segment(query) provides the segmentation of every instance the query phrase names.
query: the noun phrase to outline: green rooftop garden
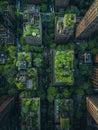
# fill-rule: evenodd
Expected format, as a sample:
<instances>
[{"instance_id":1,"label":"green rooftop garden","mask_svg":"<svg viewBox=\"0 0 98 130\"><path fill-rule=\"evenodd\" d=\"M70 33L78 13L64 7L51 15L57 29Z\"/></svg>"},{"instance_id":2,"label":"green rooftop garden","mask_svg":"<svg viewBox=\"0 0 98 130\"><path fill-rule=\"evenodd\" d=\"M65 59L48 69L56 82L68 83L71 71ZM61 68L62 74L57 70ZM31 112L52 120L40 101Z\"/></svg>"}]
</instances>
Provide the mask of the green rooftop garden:
<instances>
[{"instance_id":1,"label":"green rooftop garden","mask_svg":"<svg viewBox=\"0 0 98 130\"><path fill-rule=\"evenodd\" d=\"M31 57L30 53L23 52L19 52L18 55L18 61L25 61L30 62L31 61Z\"/></svg>"},{"instance_id":2,"label":"green rooftop garden","mask_svg":"<svg viewBox=\"0 0 98 130\"><path fill-rule=\"evenodd\" d=\"M40 37L40 30L34 27L30 24L27 24L25 29L24 32L24 37L29 36Z\"/></svg>"},{"instance_id":3,"label":"green rooftop garden","mask_svg":"<svg viewBox=\"0 0 98 130\"><path fill-rule=\"evenodd\" d=\"M27 126L29 128L35 128L35 129L39 127L40 120L40 116L39 118L40 115L38 115L39 108L39 104L40 100L37 98L32 98L28 99L22 99L22 110L21 108L22 122L23 126L21 126L25 129L23 130L26 130ZM24 125L26 123L27 124L28 122L28 126Z\"/></svg>"},{"instance_id":4,"label":"green rooftop garden","mask_svg":"<svg viewBox=\"0 0 98 130\"><path fill-rule=\"evenodd\" d=\"M63 117L64 119L70 117L71 112L71 108L72 104L71 105L71 100L69 99L65 100L67 99L56 98L55 100L55 104L56 116L56 120L59 121L60 121L60 116L63 115L66 117ZM66 113L65 111L66 109Z\"/></svg>"},{"instance_id":5,"label":"green rooftop garden","mask_svg":"<svg viewBox=\"0 0 98 130\"><path fill-rule=\"evenodd\" d=\"M18 66L18 69L22 68L22 65L24 68L25 65L24 64L28 65L27 66L27 67L31 67L31 54L29 53L23 52L19 52L17 57L17 61L16 66Z\"/></svg>"},{"instance_id":6,"label":"green rooftop garden","mask_svg":"<svg viewBox=\"0 0 98 130\"><path fill-rule=\"evenodd\" d=\"M37 74L37 70L34 68L27 68L26 73L26 75L21 75L18 73L16 77L15 83L19 91L20 90L25 90L29 87L26 86L28 86L27 79L29 80L30 78L32 81L32 87L29 89L34 90L38 89L37 88L36 81Z\"/></svg>"},{"instance_id":7,"label":"green rooftop garden","mask_svg":"<svg viewBox=\"0 0 98 130\"><path fill-rule=\"evenodd\" d=\"M64 19L64 23L67 27L71 27L75 25L74 24L76 21L76 15L74 14L65 14Z\"/></svg>"},{"instance_id":8,"label":"green rooftop garden","mask_svg":"<svg viewBox=\"0 0 98 130\"><path fill-rule=\"evenodd\" d=\"M62 20L58 20L57 23L58 28L60 31L61 32L62 31L64 27L63 22Z\"/></svg>"},{"instance_id":9,"label":"green rooftop garden","mask_svg":"<svg viewBox=\"0 0 98 130\"><path fill-rule=\"evenodd\" d=\"M65 50L67 51L56 51L55 55L54 58L55 56L54 61L54 72L55 82L58 83L65 83L69 85L72 85L73 83L73 65L74 51L70 50Z\"/></svg>"}]
</instances>

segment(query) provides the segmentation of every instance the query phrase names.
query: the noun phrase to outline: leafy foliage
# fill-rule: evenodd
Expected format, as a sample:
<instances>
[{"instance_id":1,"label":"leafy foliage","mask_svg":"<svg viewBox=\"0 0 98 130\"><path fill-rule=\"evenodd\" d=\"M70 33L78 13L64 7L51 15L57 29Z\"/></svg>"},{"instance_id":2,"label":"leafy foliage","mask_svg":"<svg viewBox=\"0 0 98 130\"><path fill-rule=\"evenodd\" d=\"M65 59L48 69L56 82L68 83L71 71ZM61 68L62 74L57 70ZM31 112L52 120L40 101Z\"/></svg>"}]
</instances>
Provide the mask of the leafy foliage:
<instances>
[{"instance_id":1,"label":"leafy foliage","mask_svg":"<svg viewBox=\"0 0 98 130\"><path fill-rule=\"evenodd\" d=\"M54 87L49 87L47 91L48 95L47 94L47 98L49 102L53 102L54 99L57 93L56 88Z\"/></svg>"},{"instance_id":2,"label":"leafy foliage","mask_svg":"<svg viewBox=\"0 0 98 130\"><path fill-rule=\"evenodd\" d=\"M73 53L74 55L73 51L57 51L55 55L55 63L54 61L55 69L54 67L55 71L54 69L55 73L55 79L56 83L62 83L63 82L69 84L69 85L73 83L73 71L72 73L73 65Z\"/></svg>"}]
</instances>

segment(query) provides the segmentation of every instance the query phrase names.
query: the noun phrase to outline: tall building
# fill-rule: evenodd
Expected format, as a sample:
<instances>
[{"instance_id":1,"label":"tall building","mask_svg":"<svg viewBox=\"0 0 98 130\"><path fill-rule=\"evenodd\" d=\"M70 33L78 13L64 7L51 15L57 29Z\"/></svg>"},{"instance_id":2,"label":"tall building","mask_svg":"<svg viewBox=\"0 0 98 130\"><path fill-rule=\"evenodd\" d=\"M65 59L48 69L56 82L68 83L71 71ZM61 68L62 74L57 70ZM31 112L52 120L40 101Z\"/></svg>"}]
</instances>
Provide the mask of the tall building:
<instances>
[{"instance_id":1,"label":"tall building","mask_svg":"<svg viewBox=\"0 0 98 130\"><path fill-rule=\"evenodd\" d=\"M16 24L15 20L16 22L15 11L15 3L14 3L9 0L10 1L5 0L1 2L0 3L0 13L1 17L0 28L0 39L1 43L8 44L14 44L14 43L16 32L17 28L16 30Z\"/></svg>"},{"instance_id":2,"label":"tall building","mask_svg":"<svg viewBox=\"0 0 98 130\"><path fill-rule=\"evenodd\" d=\"M27 2L27 4L40 4L41 2L41 0L26 0Z\"/></svg>"},{"instance_id":3,"label":"tall building","mask_svg":"<svg viewBox=\"0 0 98 130\"><path fill-rule=\"evenodd\" d=\"M4 44L14 44L15 36L11 31L2 24L0 26L0 42Z\"/></svg>"},{"instance_id":4,"label":"tall building","mask_svg":"<svg viewBox=\"0 0 98 130\"><path fill-rule=\"evenodd\" d=\"M98 30L98 0L94 0L96 1L94 2L86 13L85 15L80 22L76 29L76 38L82 39L80 38L86 38L91 35L91 34L97 30Z\"/></svg>"},{"instance_id":5,"label":"tall building","mask_svg":"<svg viewBox=\"0 0 98 130\"><path fill-rule=\"evenodd\" d=\"M57 10L61 8L66 8L68 5L70 1L71 0L55 0L55 9Z\"/></svg>"},{"instance_id":6,"label":"tall building","mask_svg":"<svg viewBox=\"0 0 98 130\"><path fill-rule=\"evenodd\" d=\"M91 97L87 97L86 100L87 105L87 109L89 113L97 125L98 125L98 97L93 96Z\"/></svg>"},{"instance_id":7,"label":"tall building","mask_svg":"<svg viewBox=\"0 0 98 130\"><path fill-rule=\"evenodd\" d=\"M42 44L42 31L41 18L39 10L40 9L35 6L31 4L30 4L28 5L27 6L26 10L24 10L24 14L23 29L23 35L27 43L35 45L39 45Z\"/></svg>"},{"instance_id":8,"label":"tall building","mask_svg":"<svg viewBox=\"0 0 98 130\"><path fill-rule=\"evenodd\" d=\"M73 34L74 32L74 26L76 22L76 15L74 14L65 14L64 17L56 17L55 20L55 39L56 43L60 44L65 43L66 43Z\"/></svg>"}]
</instances>

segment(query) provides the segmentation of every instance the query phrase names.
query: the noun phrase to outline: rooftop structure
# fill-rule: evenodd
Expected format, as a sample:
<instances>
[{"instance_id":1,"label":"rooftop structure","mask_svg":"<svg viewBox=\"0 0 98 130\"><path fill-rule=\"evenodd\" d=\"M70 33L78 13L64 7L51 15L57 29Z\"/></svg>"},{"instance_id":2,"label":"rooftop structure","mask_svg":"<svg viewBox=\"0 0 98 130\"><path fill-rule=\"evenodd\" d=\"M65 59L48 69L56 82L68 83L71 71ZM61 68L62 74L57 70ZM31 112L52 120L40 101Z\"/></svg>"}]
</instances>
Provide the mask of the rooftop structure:
<instances>
[{"instance_id":1,"label":"rooftop structure","mask_svg":"<svg viewBox=\"0 0 98 130\"><path fill-rule=\"evenodd\" d=\"M56 100L55 98L55 104L54 102L55 108L54 112L55 110L55 123L58 123L56 124L60 123L60 122L64 117L64 119L68 119L69 117L69 119L72 118L72 112L71 114L72 110L72 106L73 102L72 99L61 99L57 98ZM70 107L69 108L69 106L70 106ZM70 114L69 115L69 113L70 113Z\"/></svg>"},{"instance_id":2,"label":"rooftop structure","mask_svg":"<svg viewBox=\"0 0 98 130\"><path fill-rule=\"evenodd\" d=\"M0 64L5 64L6 63L6 59L8 57L4 54L0 54Z\"/></svg>"},{"instance_id":3,"label":"rooftop structure","mask_svg":"<svg viewBox=\"0 0 98 130\"><path fill-rule=\"evenodd\" d=\"M60 44L65 43L66 43L73 34L74 32L74 26L76 22L76 15L74 14L65 14L64 17L56 17L55 22L55 39L56 43Z\"/></svg>"},{"instance_id":4,"label":"rooftop structure","mask_svg":"<svg viewBox=\"0 0 98 130\"><path fill-rule=\"evenodd\" d=\"M57 10L61 8L66 8L68 5L70 1L71 0L55 0L55 6L56 10Z\"/></svg>"},{"instance_id":5,"label":"rooftop structure","mask_svg":"<svg viewBox=\"0 0 98 130\"><path fill-rule=\"evenodd\" d=\"M97 30L98 30L98 0L94 0L96 1L94 2L86 13L85 15L80 22L76 29L76 38L79 38L80 39L89 37L91 34Z\"/></svg>"},{"instance_id":6,"label":"rooftop structure","mask_svg":"<svg viewBox=\"0 0 98 130\"><path fill-rule=\"evenodd\" d=\"M83 52L80 52L79 55L79 64L83 64L83 63L87 64L91 64L92 62L91 56L91 52L87 51Z\"/></svg>"},{"instance_id":7,"label":"rooftop structure","mask_svg":"<svg viewBox=\"0 0 98 130\"><path fill-rule=\"evenodd\" d=\"M41 18L39 10L40 9L33 5L27 5L26 11L25 9L24 12L24 18L23 31L23 35L27 43L31 44L32 45L38 45L42 44L42 31Z\"/></svg>"},{"instance_id":8,"label":"rooftop structure","mask_svg":"<svg viewBox=\"0 0 98 130\"><path fill-rule=\"evenodd\" d=\"M32 79L28 79L27 82L27 89L32 89L32 85L33 83Z\"/></svg>"}]
</instances>

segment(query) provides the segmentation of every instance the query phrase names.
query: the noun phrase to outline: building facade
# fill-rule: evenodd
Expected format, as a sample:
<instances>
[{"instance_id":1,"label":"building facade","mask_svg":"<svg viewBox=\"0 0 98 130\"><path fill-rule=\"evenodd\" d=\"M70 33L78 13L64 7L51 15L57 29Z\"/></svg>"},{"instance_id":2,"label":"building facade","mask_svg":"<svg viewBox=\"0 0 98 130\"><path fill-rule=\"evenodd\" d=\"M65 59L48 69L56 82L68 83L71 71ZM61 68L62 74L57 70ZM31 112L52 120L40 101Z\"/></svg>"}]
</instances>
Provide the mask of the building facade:
<instances>
[{"instance_id":1,"label":"building facade","mask_svg":"<svg viewBox=\"0 0 98 130\"><path fill-rule=\"evenodd\" d=\"M96 97L87 97L86 100L87 105L87 109L90 114L98 125L98 98Z\"/></svg>"},{"instance_id":2,"label":"building facade","mask_svg":"<svg viewBox=\"0 0 98 130\"><path fill-rule=\"evenodd\" d=\"M76 29L76 38L80 38L79 39L90 37L89 36L98 29L98 0L94 0L96 1L94 2L86 13L85 15L80 22Z\"/></svg>"}]
</instances>

